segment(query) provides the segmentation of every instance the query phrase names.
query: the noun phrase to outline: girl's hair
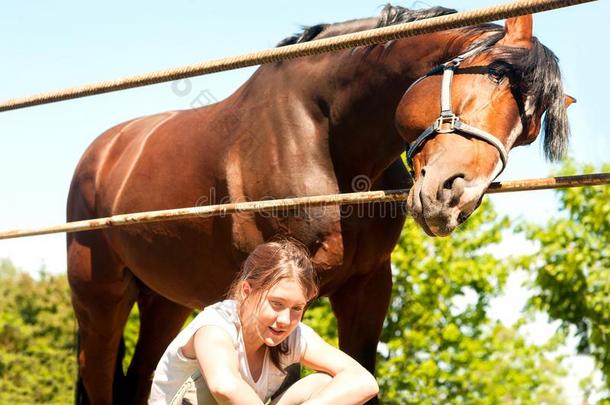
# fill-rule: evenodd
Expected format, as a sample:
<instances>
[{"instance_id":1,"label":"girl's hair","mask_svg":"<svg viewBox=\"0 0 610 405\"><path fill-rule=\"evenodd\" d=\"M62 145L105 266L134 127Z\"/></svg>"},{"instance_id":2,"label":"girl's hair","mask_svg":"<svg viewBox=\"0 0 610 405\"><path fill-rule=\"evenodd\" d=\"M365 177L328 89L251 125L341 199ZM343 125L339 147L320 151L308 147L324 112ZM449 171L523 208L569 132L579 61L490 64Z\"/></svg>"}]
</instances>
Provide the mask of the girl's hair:
<instances>
[{"instance_id":1,"label":"girl's hair","mask_svg":"<svg viewBox=\"0 0 610 405\"><path fill-rule=\"evenodd\" d=\"M240 293L243 282L247 281L251 288L251 296L259 295L255 308L257 313L266 293L282 279L296 280L309 302L318 295L318 279L305 246L292 238L284 238L273 240L258 246L252 251L243 264L241 271L229 290L228 298L236 300L240 308L243 300ZM280 362L280 355L284 355L289 351L287 339L278 345L269 348L272 362L278 369L285 371Z\"/></svg>"}]
</instances>

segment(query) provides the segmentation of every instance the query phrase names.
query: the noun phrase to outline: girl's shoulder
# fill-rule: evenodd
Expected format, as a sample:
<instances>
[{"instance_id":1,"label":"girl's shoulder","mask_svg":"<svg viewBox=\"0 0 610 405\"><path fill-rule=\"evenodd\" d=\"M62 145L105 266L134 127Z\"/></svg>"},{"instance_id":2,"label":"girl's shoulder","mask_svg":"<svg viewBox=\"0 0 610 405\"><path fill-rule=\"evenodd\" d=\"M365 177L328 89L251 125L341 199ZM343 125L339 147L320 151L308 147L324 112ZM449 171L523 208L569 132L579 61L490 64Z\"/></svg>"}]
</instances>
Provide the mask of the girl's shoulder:
<instances>
[{"instance_id":1,"label":"girl's shoulder","mask_svg":"<svg viewBox=\"0 0 610 405\"><path fill-rule=\"evenodd\" d=\"M309 326L302 322L300 322L291 335L292 339L301 343L306 343L308 339L312 336L317 336L317 333Z\"/></svg>"},{"instance_id":2,"label":"girl's shoulder","mask_svg":"<svg viewBox=\"0 0 610 405\"><path fill-rule=\"evenodd\" d=\"M229 322L234 322L238 321L238 305L235 300L227 299L205 307L199 315L208 316L219 316L225 319Z\"/></svg>"},{"instance_id":3,"label":"girl's shoulder","mask_svg":"<svg viewBox=\"0 0 610 405\"><path fill-rule=\"evenodd\" d=\"M188 327L194 330L193 332L204 326L217 326L227 331L233 340L236 341L238 336L239 326L238 306L235 300L224 300L204 308L191 322Z\"/></svg>"},{"instance_id":4,"label":"girl's shoulder","mask_svg":"<svg viewBox=\"0 0 610 405\"><path fill-rule=\"evenodd\" d=\"M292 364L300 362L300 360L307 347L308 342L312 336L317 336L317 333L310 327L302 322L300 322L293 332L289 336L287 339L287 350L284 361L286 366Z\"/></svg>"},{"instance_id":5,"label":"girl's shoulder","mask_svg":"<svg viewBox=\"0 0 610 405\"><path fill-rule=\"evenodd\" d=\"M319 336L316 331L306 324L300 321L298 325L293 334L295 340L299 340L302 344L306 344L310 338Z\"/></svg>"}]
</instances>

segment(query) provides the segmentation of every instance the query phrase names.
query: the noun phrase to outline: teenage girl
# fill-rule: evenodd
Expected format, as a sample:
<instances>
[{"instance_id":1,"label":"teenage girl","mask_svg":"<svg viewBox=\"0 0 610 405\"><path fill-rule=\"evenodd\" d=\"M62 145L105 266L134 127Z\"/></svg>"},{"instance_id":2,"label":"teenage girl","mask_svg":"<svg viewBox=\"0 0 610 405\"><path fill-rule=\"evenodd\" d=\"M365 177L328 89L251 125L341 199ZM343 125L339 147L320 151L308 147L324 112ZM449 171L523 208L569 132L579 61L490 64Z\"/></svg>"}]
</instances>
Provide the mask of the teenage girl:
<instances>
[{"instance_id":1,"label":"teenage girl","mask_svg":"<svg viewBox=\"0 0 610 405\"><path fill-rule=\"evenodd\" d=\"M316 274L305 249L295 241L282 240L261 244L248 256L239 275L230 290L228 299L207 307L177 336L164 353L155 371L149 403L153 405L168 404L315 404L362 404L377 394L378 386L373 376L348 355L328 344L310 328L300 322L307 304L318 295ZM286 367L297 363L318 371L297 381L282 392L279 388L286 378Z\"/></svg>"}]
</instances>

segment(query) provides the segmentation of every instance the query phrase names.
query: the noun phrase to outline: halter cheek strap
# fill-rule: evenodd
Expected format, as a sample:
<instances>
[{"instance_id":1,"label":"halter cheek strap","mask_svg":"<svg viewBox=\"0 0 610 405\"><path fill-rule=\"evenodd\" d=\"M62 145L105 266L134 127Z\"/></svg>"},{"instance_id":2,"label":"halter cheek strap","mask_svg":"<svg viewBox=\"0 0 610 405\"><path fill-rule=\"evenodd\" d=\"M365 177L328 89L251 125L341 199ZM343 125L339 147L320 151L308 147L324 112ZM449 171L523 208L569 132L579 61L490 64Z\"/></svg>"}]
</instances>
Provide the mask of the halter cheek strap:
<instances>
[{"instance_id":1,"label":"halter cheek strap","mask_svg":"<svg viewBox=\"0 0 610 405\"><path fill-rule=\"evenodd\" d=\"M465 123L452 111L451 92L452 82L455 70L463 60L475 53L479 49L474 49L453 59L442 65L443 75L441 89L441 112L439 117L435 120L433 124L424 130L419 136L410 146L407 152L407 161L410 167L413 167L413 158L418 151L422 148L426 141L440 133L464 136L463 134L482 140L494 146L499 153L502 164L502 168L498 175L503 171L507 164L508 156L506 149L501 141L494 135L483 130L469 125ZM430 73L417 80L414 84L431 74ZM413 168L410 173L414 178Z\"/></svg>"}]
</instances>

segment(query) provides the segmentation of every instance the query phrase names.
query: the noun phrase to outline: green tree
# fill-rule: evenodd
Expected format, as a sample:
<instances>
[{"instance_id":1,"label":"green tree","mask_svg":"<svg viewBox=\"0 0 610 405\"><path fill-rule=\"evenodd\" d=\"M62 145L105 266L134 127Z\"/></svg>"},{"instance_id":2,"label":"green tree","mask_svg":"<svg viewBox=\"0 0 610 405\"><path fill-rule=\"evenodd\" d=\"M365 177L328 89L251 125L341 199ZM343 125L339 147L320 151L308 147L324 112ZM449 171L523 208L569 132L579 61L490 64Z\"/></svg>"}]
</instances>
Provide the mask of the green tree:
<instances>
[{"instance_id":1,"label":"green tree","mask_svg":"<svg viewBox=\"0 0 610 405\"><path fill-rule=\"evenodd\" d=\"M76 374L76 359L74 346L76 325L69 299L69 292L65 276L51 276L41 271L37 280L21 272L5 259L0 262L0 404L18 404L69 403L73 401L73 390Z\"/></svg>"},{"instance_id":2,"label":"green tree","mask_svg":"<svg viewBox=\"0 0 610 405\"><path fill-rule=\"evenodd\" d=\"M547 312L551 318L562 321L561 328L566 332L572 327L579 339L578 349L580 353L593 355L604 376L607 388L610 388L610 186L595 187L563 189L557 191L561 208L561 215L553 218L544 226L528 224L521 227L527 238L538 243L540 248L535 254L523 258L521 265L536 274L534 285L539 290L530 303L532 308ZM593 166L576 167L572 162L564 167L562 174L589 173L595 171ZM610 165L606 165L599 171L610 172Z\"/></svg>"},{"instance_id":3,"label":"green tree","mask_svg":"<svg viewBox=\"0 0 610 405\"><path fill-rule=\"evenodd\" d=\"M529 344L519 332L521 323L509 328L491 321L487 313L490 299L500 294L512 267L506 261L495 258L489 251L501 240L502 231L508 228L508 219L498 219L490 204L485 203L472 218L449 238L429 238L409 219L393 254L394 278L393 293L381 340L377 373L382 403L399 404L475 403L480 404L562 404L561 389L555 380L564 374L559 359L551 355L564 336L559 335L542 346ZM307 313L306 322L328 338L336 339L336 328L327 301L322 301L313 306L314 314Z\"/></svg>"},{"instance_id":4,"label":"green tree","mask_svg":"<svg viewBox=\"0 0 610 405\"><path fill-rule=\"evenodd\" d=\"M70 294L66 275L49 275L42 270L36 279L18 269L7 259L1 259L0 264L0 404L56 404L73 403L74 387L77 378L76 345L77 324L70 301ZM139 331L138 305L134 305L124 331L125 347L125 355L123 366L125 373L133 355Z\"/></svg>"}]
</instances>

